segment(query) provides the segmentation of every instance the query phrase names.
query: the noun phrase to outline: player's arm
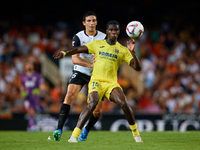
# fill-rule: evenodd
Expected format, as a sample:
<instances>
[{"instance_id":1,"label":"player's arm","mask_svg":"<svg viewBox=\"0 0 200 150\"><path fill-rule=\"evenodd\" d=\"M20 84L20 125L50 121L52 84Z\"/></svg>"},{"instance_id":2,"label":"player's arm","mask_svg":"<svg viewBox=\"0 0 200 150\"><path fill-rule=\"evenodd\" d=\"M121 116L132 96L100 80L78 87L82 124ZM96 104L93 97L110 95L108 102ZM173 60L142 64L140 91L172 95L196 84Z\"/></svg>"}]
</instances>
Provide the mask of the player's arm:
<instances>
[{"instance_id":1,"label":"player's arm","mask_svg":"<svg viewBox=\"0 0 200 150\"><path fill-rule=\"evenodd\" d=\"M39 87L33 89L32 92L33 95L39 95L41 90L44 89L45 89L44 79L43 79L42 75L40 75L36 78L38 78L37 81L39 85Z\"/></svg>"},{"instance_id":2,"label":"player's arm","mask_svg":"<svg viewBox=\"0 0 200 150\"><path fill-rule=\"evenodd\" d=\"M92 68L93 67L93 63L88 62L83 59L79 56L81 54L76 54L72 55L72 60L73 64L80 65L85 67L89 67ZM80 40L78 36L76 35L75 35L72 40L72 47L76 47L80 46Z\"/></svg>"},{"instance_id":3,"label":"player's arm","mask_svg":"<svg viewBox=\"0 0 200 150\"><path fill-rule=\"evenodd\" d=\"M53 55L54 59L61 59L66 56L70 56L74 54L83 53L88 53L88 48L85 46L80 46L78 47L74 47L64 50L59 51L57 52Z\"/></svg>"},{"instance_id":4,"label":"player's arm","mask_svg":"<svg viewBox=\"0 0 200 150\"><path fill-rule=\"evenodd\" d=\"M25 91L24 88L23 84L21 82L20 89L20 94L22 98L26 98L28 96L28 92ZM22 80L22 79L21 78L21 80Z\"/></svg>"},{"instance_id":5,"label":"player's arm","mask_svg":"<svg viewBox=\"0 0 200 150\"><path fill-rule=\"evenodd\" d=\"M83 59L79 57L79 54L76 54L72 55L72 60L73 64L74 64L86 67L93 68L93 63L88 62Z\"/></svg>"},{"instance_id":6,"label":"player's arm","mask_svg":"<svg viewBox=\"0 0 200 150\"><path fill-rule=\"evenodd\" d=\"M138 57L137 56L134 50L135 46L135 40L130 40L128 41L127 42L127 47L130 51L133 57L133 58L130 63L130 66L137 71L140 71L141 69L141 64Z\"/></svg>"}]
</instances>

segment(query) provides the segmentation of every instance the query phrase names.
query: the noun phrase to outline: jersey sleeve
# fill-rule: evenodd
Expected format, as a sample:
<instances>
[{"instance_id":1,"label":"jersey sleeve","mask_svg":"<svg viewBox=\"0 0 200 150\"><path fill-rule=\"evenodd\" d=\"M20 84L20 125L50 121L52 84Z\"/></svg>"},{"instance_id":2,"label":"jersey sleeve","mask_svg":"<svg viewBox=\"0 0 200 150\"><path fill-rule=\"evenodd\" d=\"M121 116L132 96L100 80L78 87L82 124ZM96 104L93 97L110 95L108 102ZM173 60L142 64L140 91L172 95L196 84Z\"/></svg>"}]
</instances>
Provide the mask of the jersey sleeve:
<instances>
[{"instance_id":1,"label":"jersey sleeve","mask_svg":"<svg viewBox=\"0 0 200 150\"><path fill-rule=\"evenodd\" d=\"M75 34L72 40L72 47L77 47L81 46L80 40L78 36L76 35Z\"/></svg>"},{"instance_id":2,"label":"jersey sleeve","mask_svg":"<svg viewBox=\"0 0 200 150\"><path fill-rule=\"evenodd\" d=\"M21 78L21 85L24 86L24 75L22 75Z\"/></svg>"},{"instance_id":3,"label":"jersey sleeve","mask_svg":"<svg viewBox=\"0 0 200 150\"><path fill-rule=\"evenodd\" d=\"M38 81L39 85L42 84L44 84L44 80L41 74L38 74Z\"/></svg>"},{"instance_id":4,"label":"jersey sleeve","mask_svg":"<svg viewBox=\"0 0 200 150\"><path fill-rule=\"evenodd\" d=\"M131 53L128 48L125 48L125 54L124 52L123 62L129 65L130 65L130 63L133 58L132 54Z\"/></svg>"},{"instance_id":5,"label":"jersey sleeve","mask_svg":"<svg viewBox=\"0 0 200 150\"><path fill-rule=\"evenodd\" d=\"M92 41L90 42L89 43L85 45L88 49L88 53L93 54L95 54L95 49L96 51L95 46L96 41Z\"/></svg>"}]
</instances>

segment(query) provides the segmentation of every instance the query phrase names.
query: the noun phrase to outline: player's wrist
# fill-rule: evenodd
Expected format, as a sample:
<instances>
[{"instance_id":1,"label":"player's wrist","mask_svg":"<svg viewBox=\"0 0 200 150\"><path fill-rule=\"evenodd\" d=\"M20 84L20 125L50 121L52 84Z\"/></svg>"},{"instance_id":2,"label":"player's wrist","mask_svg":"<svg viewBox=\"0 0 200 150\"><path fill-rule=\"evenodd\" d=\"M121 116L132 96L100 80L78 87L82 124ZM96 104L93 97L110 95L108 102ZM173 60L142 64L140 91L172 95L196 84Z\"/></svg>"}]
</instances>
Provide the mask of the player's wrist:
<instances>
[{"instance_id":1,"label":"player's wrist","mask_svg":"<svg viewBox=\"0 0 200 150\"><path fill-rule=\"evenodd\" d=\"M64 57L66 54L66 52L62 51L59 52L63 53Z\"/></svg>"}]
</instances>

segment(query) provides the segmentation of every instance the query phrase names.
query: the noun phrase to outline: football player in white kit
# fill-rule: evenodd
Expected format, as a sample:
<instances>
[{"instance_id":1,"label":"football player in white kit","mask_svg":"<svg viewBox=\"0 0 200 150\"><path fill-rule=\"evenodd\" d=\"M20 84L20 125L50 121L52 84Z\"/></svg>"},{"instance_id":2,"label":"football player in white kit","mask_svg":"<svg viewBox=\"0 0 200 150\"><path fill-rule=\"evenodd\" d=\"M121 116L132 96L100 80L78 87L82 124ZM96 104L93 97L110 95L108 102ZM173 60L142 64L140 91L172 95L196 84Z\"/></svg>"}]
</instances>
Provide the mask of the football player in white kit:
<instances>
[{"instance_id":1,"label":"football player in white kit","mask_svg":"<svg viewBox=\"0 0 200 150\"><path fill-rule=\"evenodd\" d=\"M78 93L82 88L84 85L89 83L93 68L93 54L81 53L80 54L76 54L72 56L72 60L73 64L75 64L73 71L72 77L69 81L69 83L66 96L65 97L64 101L60 109L60 111L57 129L53 132L54 140L56 141L60 141L64 124L68 116L70 110L70 106L72 102L76 97ZM82 46L94 40L102 40L106 38L106 34L103 33L97 30L96 29L97 22L97 18L96 14L90 11L84 14L83 19L83 25L85 26L85 30L83 30L77 33L73 38L72 43L72 47L75 47ZM102 111L103 101L101 101L97 106L90 118L88 123L83 130L83 131L79 137L79 141L85 141L87 138L88 134L90 130L98 120L100 116Z\"/></svg>"}]
</instances>

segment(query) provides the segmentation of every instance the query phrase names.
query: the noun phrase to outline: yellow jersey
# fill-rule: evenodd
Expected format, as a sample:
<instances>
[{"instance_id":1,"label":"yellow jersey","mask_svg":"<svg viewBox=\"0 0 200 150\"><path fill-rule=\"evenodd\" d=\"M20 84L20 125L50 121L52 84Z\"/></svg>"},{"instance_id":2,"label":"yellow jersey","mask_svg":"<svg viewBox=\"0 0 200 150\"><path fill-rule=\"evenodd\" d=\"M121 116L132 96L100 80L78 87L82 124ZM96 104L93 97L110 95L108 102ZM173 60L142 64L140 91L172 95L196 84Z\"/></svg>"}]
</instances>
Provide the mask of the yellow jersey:
<instances>
[{"instance_id":1,"label":"yellow jersey","mask_svg":"<svg viewBox=\"0 0 200 150\"><path fill-rule=\"evenodd\" d=\"M95 80L107 82L117 82L117 73L118 69L121 65L122 61L123 62L129 65L130 65L130 61L134 58L128 48L123 46L118 42L117 42L113 45L109 44L106 40L95 40L85 45L88 49L88 53L94 54L97 56L96 60L97 60L94 64L91 80Z\"/></svg>"}]
</instances>

